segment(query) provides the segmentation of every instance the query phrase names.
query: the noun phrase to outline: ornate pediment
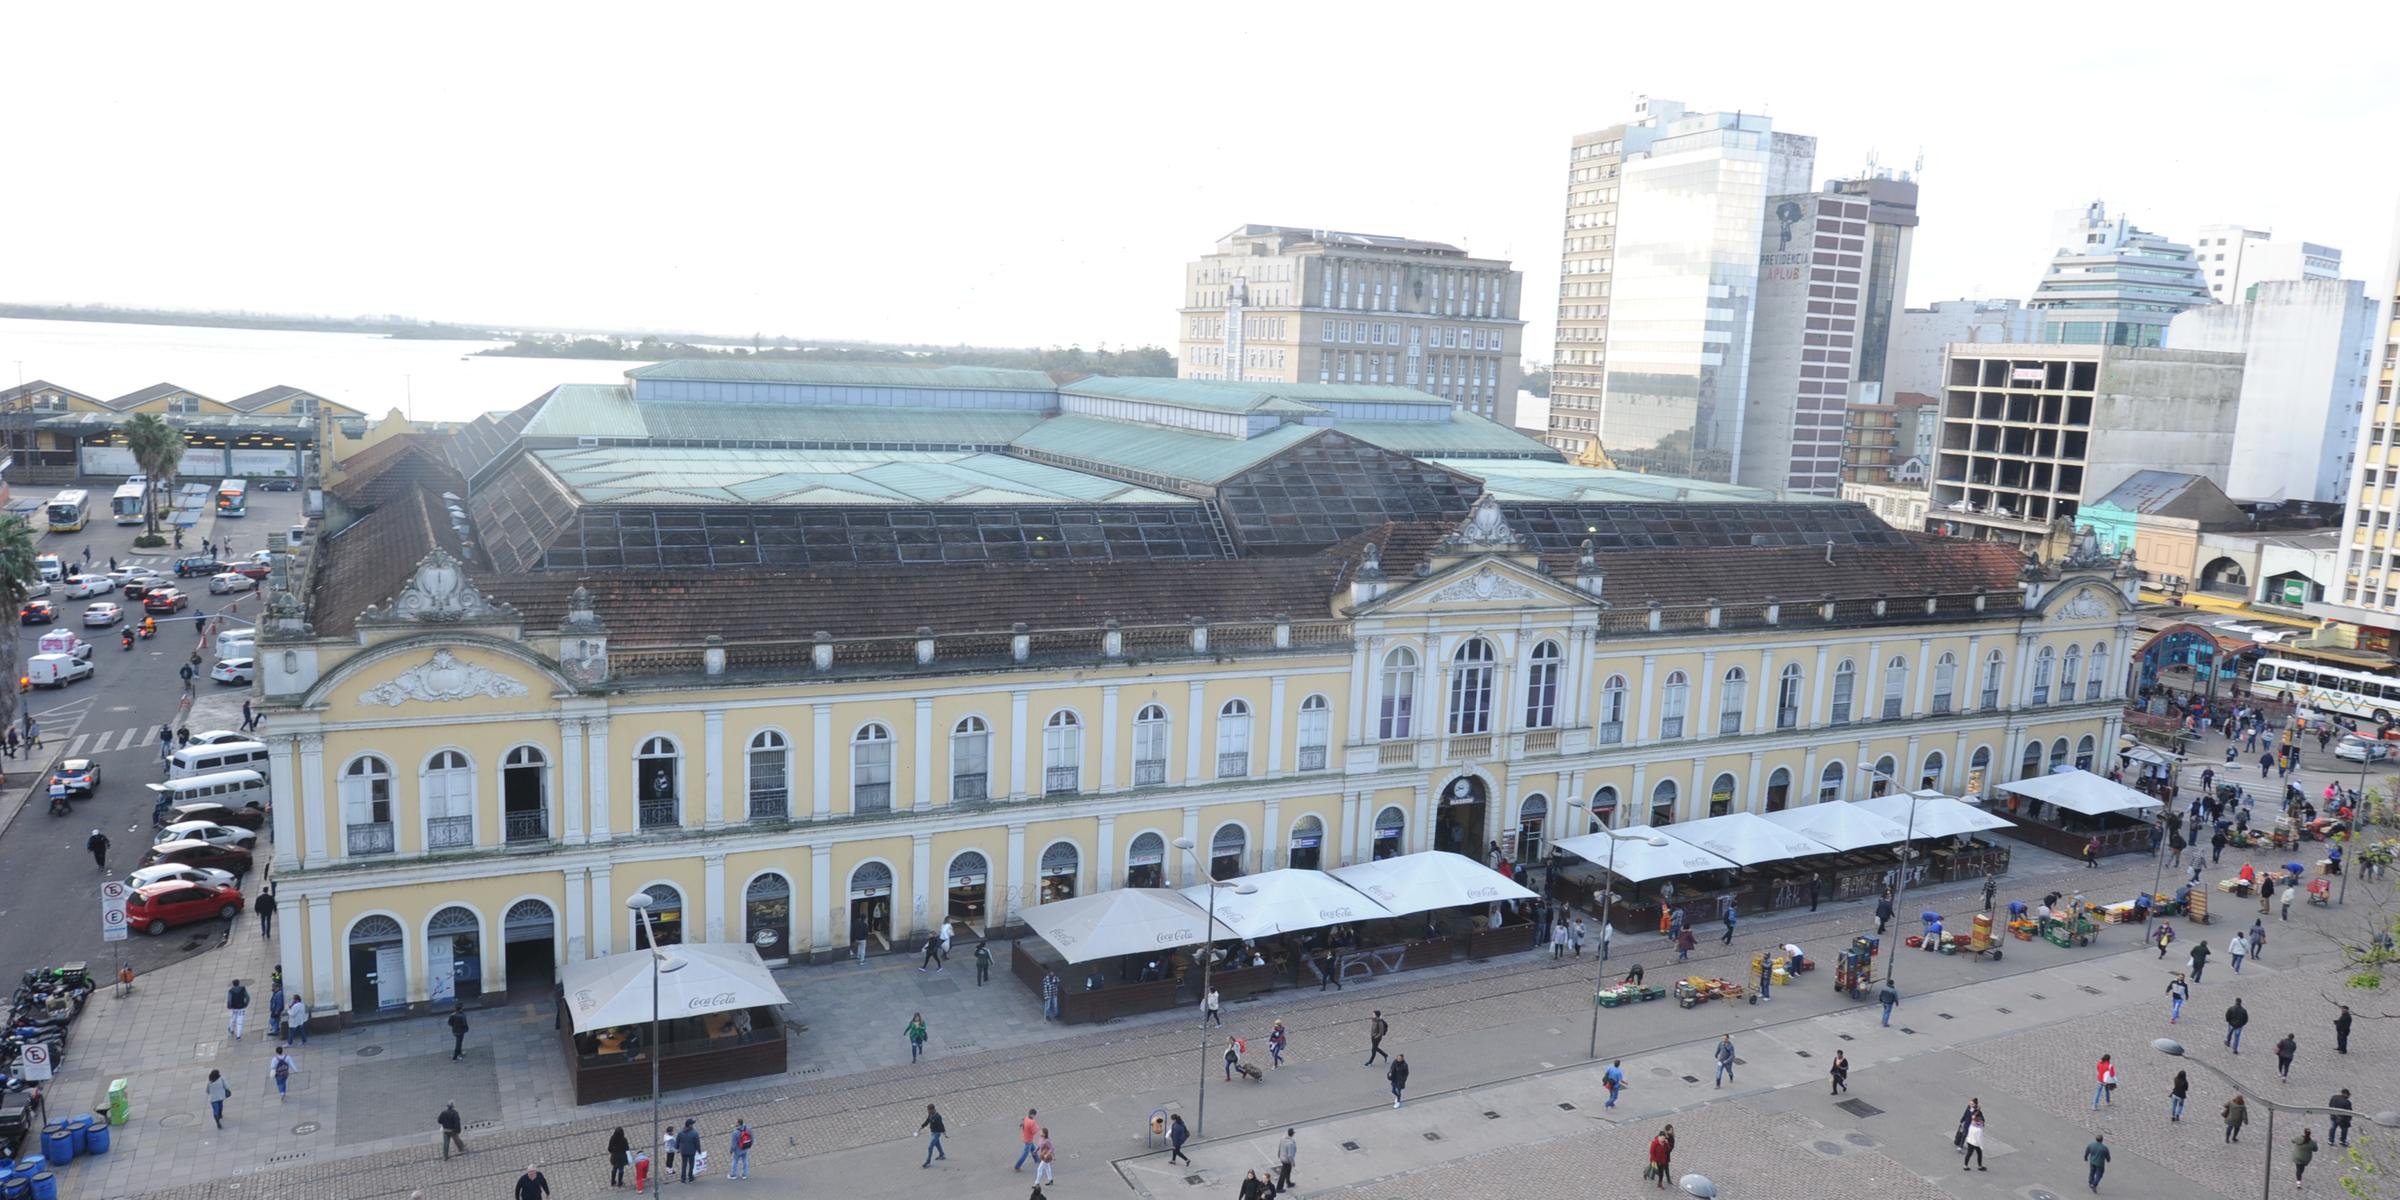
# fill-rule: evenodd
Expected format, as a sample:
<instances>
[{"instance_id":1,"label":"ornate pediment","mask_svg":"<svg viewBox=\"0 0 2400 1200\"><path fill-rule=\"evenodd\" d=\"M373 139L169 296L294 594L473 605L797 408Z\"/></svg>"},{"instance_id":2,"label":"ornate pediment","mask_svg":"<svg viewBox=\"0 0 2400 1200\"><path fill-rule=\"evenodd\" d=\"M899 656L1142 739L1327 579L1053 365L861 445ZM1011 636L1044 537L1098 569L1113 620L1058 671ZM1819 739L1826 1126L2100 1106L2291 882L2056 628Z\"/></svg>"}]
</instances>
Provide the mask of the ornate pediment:
<instances>
[{"instance_id":1,"label":"ornate pediment","mask_svg":"<svg viewBox=\"0 0 2400 1200\"><path fill-rule=\"evenodd\" d=\"M1487 567L1431 593L1427 598L1430 602L1439 603L1535 599L1538 594L1534 588L1499 571Z\"/></svg>"},{"instance_id":2,"label":"ornate pediment","mask_svg":"<svg viewBox=\"0 0 2400 1200\"><path fill-rule=\"evenodd\" d=\"M484 697L509 698L527 695L528 687L519 680L478 664L460 661L449 649L438 650L429 661L364 691L360 698L363 703L395 708L411 702L439 703Z\"/></svg>"},{"instance_id":3,"label":"ornate pediment","mask_svg":"<svg viewBox=\"0 0 2400 1200\"><path fill-rule=\"evenodd\" d=\"M518 614L509 605L493 603L470 583L464 565L438 546L421 559L411 579L388 605L370 608L358 618L362 624L405 622L446 624L517 620Z\"/></svg>"},{"instance_id":4,"label":"ornate pediment","mask_svg":"<svg viewBox=\"0 0 2400 1200\"><path fill-rule=\"evenodd\" d=\"M2103 602L2096 591L2088 587L2079 589L2049 615L2052 620L2096 619L2112 615L2110 606Z\"/></svg>"},{"instance_id":5,"label":"ornate pediment","mask_svg":"<svg viewBox=\"0 0 2400 1200\"><path fill-rule=\"evenodd\" d=\"M1487 492L1479 497L1460 526L1436 545L1433 553L1440 555L1517 552L1525 548L1523 540L1509 525L1496 498Z\"/></svg>"}]
</instances>

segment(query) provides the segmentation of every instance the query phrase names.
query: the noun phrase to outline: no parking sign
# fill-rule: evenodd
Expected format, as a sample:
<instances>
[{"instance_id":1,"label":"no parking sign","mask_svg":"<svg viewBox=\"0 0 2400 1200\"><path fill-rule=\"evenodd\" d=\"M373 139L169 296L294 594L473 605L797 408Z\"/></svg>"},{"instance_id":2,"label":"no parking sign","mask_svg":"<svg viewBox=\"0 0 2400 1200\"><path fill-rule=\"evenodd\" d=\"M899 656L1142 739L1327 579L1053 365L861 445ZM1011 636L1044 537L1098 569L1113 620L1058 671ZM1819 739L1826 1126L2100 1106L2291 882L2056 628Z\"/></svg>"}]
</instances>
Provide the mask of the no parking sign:
<instances>
[{"instance_id":1,"label":"no parking sign","mask_svg":"<svg viewBox=\"0 0 2400 1200\"><path fill-rule=\"evenodd\" d=\"M123 882L113 881L103 884L101 891L101 922L104 941L119 941L128 938L127 915L127 902L129 889Z\"/></svg>"},{"instance_id":2,"label":"no parking sign","mask_svg":"<svg viewBox=\"0 0 2400 1200\"><path fill-rule=\"evenodd\" d=\"M53 1074L49 1048L45 1042L28 1042L22 1049L18 1065L23 1080L37 1082L50 1080Z\"/></svg>"}]
</instances>

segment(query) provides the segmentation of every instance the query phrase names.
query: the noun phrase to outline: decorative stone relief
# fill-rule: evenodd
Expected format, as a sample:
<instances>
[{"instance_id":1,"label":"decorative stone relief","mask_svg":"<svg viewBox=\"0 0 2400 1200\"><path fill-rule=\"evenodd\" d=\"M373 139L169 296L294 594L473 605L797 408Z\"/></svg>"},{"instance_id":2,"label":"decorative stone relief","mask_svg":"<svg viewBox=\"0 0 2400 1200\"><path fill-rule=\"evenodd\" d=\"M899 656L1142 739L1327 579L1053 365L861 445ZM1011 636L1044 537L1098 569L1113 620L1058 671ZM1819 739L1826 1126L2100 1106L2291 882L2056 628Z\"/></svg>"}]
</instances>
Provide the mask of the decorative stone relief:
<instances>
[{"instance_id":1,"label":"decorative stone relief","mask_svg":"<svg viewBox=\"0 0 2400 1200\"><path fill-rule=\"evenodd\" d=\"M437 650L431 660L363 693L360 699L366 704L395 707L411 702L447 702L481 697L510 698L528 694L526 684L480 665L459 661L450 650Z\"/></svg>"},{"instance_id":2,"label":"decorative stone relief","mask_svg":"<svg viewBox=\"0 0 2400 1200\"><path fill-rule=\"evenodd\" d=\"M1509 525L1495 497L1487 492L1478 498L1464 522L1437 545L1437 553L1483 552L1514 551L1523 548L1522 540Z\"/></svg>"},{"instance_id":3,"label":"decorative stone relief","mask_svg":"<svg viewBox=\"0 0 2400 1200\"><path fill-rule=\"evenodd\" d=\"M2053 619L2059 620L2100 618L2109 615L2109 608L2099 601L2093 591L2087 588L2080 590L2053 614Z\"/></svg>"},{"instance_id":4,"label":"decorative stone relief","mask_svg":"<svg viewBox=\"0 0 2400 1200\"><path fill-rule=\"evenodd\" d=\"M450 623L516 619L517 613L510 607L494 603L480 593L468 579L463 564L438 547L421 559L413 576L389 605L367 610L359 620L370 623L403 621L433 623Z\"/></svg>"},{"instance_id":5,"label":"decorative stone relief","mask_svg":"<svg viewBox=\"0 0 2400 1200\"><path fill-rule=\"evenodd\" d=\"M1533 599L1538 594L1529 586L1489 569L1483 569L1466 579L1451 584L1430 596L1432 602L1485 601L1500 599Z\"/></svg>"}]
</instances>

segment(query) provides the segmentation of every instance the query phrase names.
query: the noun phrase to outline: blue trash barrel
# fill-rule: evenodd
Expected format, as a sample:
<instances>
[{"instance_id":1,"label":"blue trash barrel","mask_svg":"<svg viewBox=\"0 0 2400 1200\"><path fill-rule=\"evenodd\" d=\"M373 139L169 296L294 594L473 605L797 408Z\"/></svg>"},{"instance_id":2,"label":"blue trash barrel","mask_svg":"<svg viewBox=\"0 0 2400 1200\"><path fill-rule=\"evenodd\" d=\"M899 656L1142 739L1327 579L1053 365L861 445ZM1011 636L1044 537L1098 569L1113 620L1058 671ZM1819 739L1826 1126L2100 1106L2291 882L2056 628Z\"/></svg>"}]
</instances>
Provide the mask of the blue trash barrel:
<instances>
[{"instance_id":1,"label":"blue trash barrel","mask_svg":"<svg viewBox=\"0 0 2400 1200\"><path fill-rule=\"evenodd\" d=\"M58 1200L58 1189L55 1177L50 1171L45 1171L31 1178L30 1200Z\"/></svg>"},{"instance_id":2,"label":"blue trash barrel","mask_svg":"<svg viewBox=\"0 0 2400 1200\"><path fill-rule=\"evenodd\" d=\"M94 1120L87 1133L87 1145L84 1152L96 1156L109 1153L112 1137L111 1127L104 1121Z\"/></svg>"},{"instance_id":3,"label":"blue trash barrel","mask_svg":"<svg viewBox=\"0 0 2400 1200\"><path fill-rule=\"evenodd\" d=\"M23 1177L18 1177L13 1175L4 1182L0 1182L0 1200L29 1200L31 1191L31 1179Z\"/></svg>"},{"instance_id":4,"label":"blue trash barrel","mask_svg":"<svg viewBox=\"0 0 2400 1200\"><path fill-rule=\"evenodd\" d=\"M63 1126L46 1131L43 1138L43 1149L52 1169L69 1164L75 1156L72 1136Z\"/></svg>"},{"instance_id":5,"label":"blue trash barrel","mask_svg":"<svg viewBox=\"0 0 2400 1200\"><path fill-rule=\"evenodd\" d=\"M87 1114L79 1114L66 1119L66 1125L76 1154L80 1156L88 1153L88 1135L93 1119Z\"/></svg>"},{"instance_id":6,"label":"blue trash barrel","mask_svg":"<svg viewBox=\"0 0 2400 1200\"><path fill-rule=\"evenodd\" d=\"M17 1159L14 1167L17 1174L28 1179L32 1176L47 1169L47 1160L39 1154L35 1154ZM39 1149L39 1139L36 1138L31 1148Z\"/></svg>"}]
</instances>

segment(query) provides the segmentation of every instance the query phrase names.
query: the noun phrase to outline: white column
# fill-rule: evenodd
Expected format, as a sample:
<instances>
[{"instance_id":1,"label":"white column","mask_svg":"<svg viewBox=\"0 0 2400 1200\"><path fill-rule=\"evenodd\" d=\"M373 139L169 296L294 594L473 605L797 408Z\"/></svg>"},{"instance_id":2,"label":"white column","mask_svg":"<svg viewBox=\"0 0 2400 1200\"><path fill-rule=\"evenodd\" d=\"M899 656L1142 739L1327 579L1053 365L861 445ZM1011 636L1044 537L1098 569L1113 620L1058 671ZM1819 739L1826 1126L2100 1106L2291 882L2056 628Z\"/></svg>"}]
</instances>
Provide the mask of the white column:
<instances>
[{"instance_id":1,"label":"white column","mask_svg":"<svg viewBox=\"0 0 2400 1200\"><path fill-rule=\"evenodd\" d=\"M1642 658L1641 680L1635 703L1634 726L1625 740L1628 745L1645 744L1653 740L1652 706L1656 683L1656 654L1645 654Z\"/></svg>"},{"instance_id":2,"label":"white column","mask_svg":"<svg viewBox=\"0 0 2400 1200\"><path fill-rule=\"evenodd\" d=\"M1114 856L1116 843L1115 820L1114 815L1102 815L1097 820L1094 844L1086 876L1078 880L1077 895L1085 895L1113 889L1116 885L1116 861Z\"/></svg>"},{"instance_id":3,"label":"white column","mask_svg":"<svg viewBox=\"0 0 2400 1200\"><path fill-rule=\"evenodd\" d=\"M728 932L728 924L725 918L727 902L726 860L722 853L705 855L703 860L704 870L703 889L705 912L706 941L713 943L725 942Z\"/></svg>"},{"instance_id":4,"label":"white column","mask_svg":"<svg viewBox=\"0 0 2400 1200\"><path fill-rule=\"evenodd\" d=\"M929 902L933 870L931 859L930 834L919 833L912 837L911 867L909 885L914 923L911 941L938 925L938 920L932 913Z\"/></svg>"},{"instance_id":5,"label":"white column","mask_svg":"<svg viewBox=\"0 0 2400 1200\"><path fill-rule=\"evenodd\" d=\"M933 702L930 698L918 698L915 703L914 774L914 808L919 811L929 810L933 804L933 750L935 743L932 718Z\"/></svg>"},{"instance_id":6,"label":"white column","mask_svg":"<svg viewBox=\"0 0 2400 1200\"><path fill-rule=\"evenodd\" d=\"M1801 725L1805 728L1821 726L1829 720L1828 697L1830 684L1829 669L1829 647L1821 643L1817 648L1813 675L1807 684L1810 695L1807 710L1802 714ZM1809 785L1812 796L1817 782L1811 779Z\"/></svg>"},{"instance_id":7,"label":"white column","mask_svg":"<svg viewBox=\"0 0 2400 1200\"><path fill-rule=\"evenodd\" d=\"M703 746L706 769L703 822L707 829L721 828L725 822L725 776L724 715L722 709L711 709L704 712ZM712 935L710 941L721 940Z\"/></svg>"},{"instance_id":8,"label":"white column","mask_svg":"<svg viewBox=\"0 0 2400 1200\"><path fill-rule=\"evenodd\" d=\"M1113 793L1118 788L1117 757L1120 732L1119 721L1119 686L1111 684L1103 687L1100 727L1097 731L1099 743L1099 792Z\"/></svg>"},{"instance_id":9,"label":"white column","mask_svg":"<svg viewBox=\"0 0 2400 1200\"><path fill-rule=\"evenodd\" d=\"M825 820L830 816L832 798L831 785L832 753L832 713L830 705L820 703L813 706L812 721L812 819Z\"/></svg>"},{"instance_id":10,"label":"white column","mask_svg":"<svg viewBox=\"0 0 2400 1200\"><path fill-rule=\"evenodd\" d=\"M1763 752L1754 751L1750 753L1747 782L1738 811L1757 813L1764 812L1763 794L1760 790L1763 782Z\"/></svg>"},{"instance_id":11,"label":"white column","mask_svg":"<svg viewBox=\"0 0 2400 1200\"><path fill-rule=\"evenodd\" d=\"M1433 820L1434 808L1431 785L1423 782L1415 784L1413 807L1415 811L1413 822L1404 839L1404 853L1431 849L1435 848L1433 837Z\"/></svg>"},{"instance_id":12,"label":"white column","mask_svg":"<svg viewBox=\"0 0 2400 1200\"><path fill-rule=\"evenodd\" d=\"M1648 824L1650 819L1650 799L1648 790L1646 761L1636 761L1631 786L1631 793L1623 801L1621 806L1626 810L1627 816L1616 821L1618 827L1629 824Z\"/></svg>"},{"instance_id":13,"label":"white column","mask_svg":"<svg viewBox=\"0 0 2400 1200\"><path fill-rule=\"evenodd\" d=\"M1189 886L1199 882L1195 872L1206 867L1211 849L1210 843L1201 840L1198 808L1187 806L1183 811L1183 838L1193 843L1193 851L1187 854L1170 845L1166 853L1176 865L1172 874L1178 887ZM1199 865L1194 867L1195 857Z\"/></svg>"},{"instance_id":14,"label":"white column","mask_svg":"<svg viewBox=\"0 0 2400 1200\"><path fill-rule=\"evenodd\" d=\"M1026 826L1021 822L1009 824L1004 868L1005 872L1005 888L1000 894L1006 898L1002 925L1015 925L1032 892L1032 878L1025 865L1026 841Z\"/></svg>"},{"instance_id":15,"label":"white column","mask_svg":"<svg viewBox=\"0 0 2400 1200\"><path fill-rule=\"evenodd\" d=\"M1905 761L1901 762L1899 777L1892 785L1893 792L1904 792L1916 790L1922 777L1921 735L1912 733L1908 740L1905 752Z\"/></svg>"},{"instance_id":16,"label":"white column","mask_svg":"<svg viewBox=\"0 0 2400 1200\"><path fill-rule=\"evenodd\" d=\"M1264 801L1258 844L1257 870L1262 872L1286 865L1275 858L1280 844L1279 832L1282 828L1281 806L1278 798L1270 797Z\"/></svg>"},{"instance_id":17,"label":"white column","mask_svg":"<svg viewBox=\"0 0 2400 1200\"><path fill-rule=\"evenodd\" d=\"M312 894L306 897L305 912L308 939L312 950L308 957L310 991L306 998L312 1014L336 1011L339 992L336 985L338 964L347 963L347 948L336 941L332 919L330 897L322 894Z\"/></svg>"},{"instance_id":18,"label":"white column","mask_svg":"<svg viewBox=\"0 0 2400 1200\"><path fill-rule=\"evenodd\" d=\"M1367 802L1362 794L1345 791L1338 809L1342 821L1338 855L1330 856L1332 866L1346 865L1364 859L1361 849L1361 822L1371 820L1372 814L1364 812Z\"/></svg>"},{"instance_id":19,"label":"white column","mask_svg":"<svg viewBox=\"0 0 2400 1200\"><path fill-rule=\"evenodd\" d=\"M1690 714L1691 719L1687 721L1687 736L1702 738L1718 736L1719 727L1716 700L1714 692L1717 685L1716 650L1704 651L1700 675L1693 690L1696 694L1696 710Z\"/></svg>"},{"instance_id":20,"label":"white column","mask_svg":"<svg viewBox=\"0 0 2400 1200\"><path fill-rule=\"evenodd\" d=\"M1592 695L1596 647L1592 630L1579 627L1571 631L1569 641L1572 669L1572 710L1561 724L1567 727L1577 727L1592 723Z\"/></svg>"},{"instance_id":21,"label":"white column","mask_svg":"<svg viewBox=\"0 0 2400 1200\"><path fill-rule=\"evenodd\" d=\"M1756 703L1754 729L1769 732L1776 730L1776 699L1780 684L1773 648L1761 649L1753 693Z\"/></svg>"},{"instance_id":22,"label":"white column","mask_svg":"<svg viewBox=\"0 0 2400 1200\"><path fill-rule=\"evenodd\" d=\"M581 845L587 842L584 776L584 722L581 718L568 717L559 719L560 742L559 768L562 841L569 845Z\"/></svg>"},{"instance_id":23,"label":"white column","mask_svg":"<svg viewBox=\"0 0 2400 1200\"><path fill-rule=\"evenodd\" d=\"M1854 695L1853 720L1861 723L1881 719L1884 677L1882 647L1880 639L1869 643L1859 679L1860 691Z\"/></svg>"},{"instance_id":24,"label":"white column","mask_svg":"<svg viewBox=\"0 0 2400 1200\"><path fill-rule=\"evenodd\" d=\"M1959 678L1954 683L1954 712L1967 712L1980 711L1983 679L1982 636L1979 632L1970 636Z\"/></svg>"},{"instance_id":25,"label":"white column","mask_svg":"<svg viewBox=\"0 0 2400 1200\"><path fill-rule=\"evenodd\" d=\"M1931 638L1921 638L1918 644L1915 669L1917 673L1914 700L1910 715L1930 713L1930 702L1929 697L1934 667ZM1955 677L1952 685L1954 689L1953 706L1955 710Z\"/></svg>"},{"instance_id":26,"label":"white column","mask_svg":"<svg viewBox=\"0 0 2400 1200\"><path fill-rule=\"evenodd\" d=\"M604 717L585 720L585 736L587 772L585 781L589 805L589 836L592 841L606 841L611 835L610 807L609 720ZM605 920L595 923L598 929L605 930L611 926ZM600 949L595 952L604 955L608 950ZM606 946L603 939L598 945Z\"/></svg>"},{"instance_id":27,"label":"white column","mask_svg":"<svg viewBox=\"0 0 2400 1200\"><path fill-rule=\"evenodd\" d=\"M1874 765L1869 739L1861 738L1855 744L1855 750L1850 767L1845 776L1847 799L1862 799L1871 793L1873 782L1872 770Z\"/></svg>"},{"instance_id":28,"label":"white column","mask_svg":"<svg viewBox=\"0 0 2400 1200\"><path fill-rule=\"evenodd\" d=\"M592 957L603 957L614 952L613 934L618 926L617 913L625 911L622 898L614 895L611 865L602 862L590 868L589 880L592 909L590 929L590 953Z\"/></svg>"},{"instance_id":29,"label":"white column","mask_svg":"<svg viewBox=\"0 0 2400 1200\"><path fill-rule=\"evenodd\" d=\"M1956 734L1954 750L1945 765L1944 777L1937 786L1946 794L1955 794L1950 783L1954 780L1964 781L1970 760L1969 733L1962 729Z\"/></svg>"},{"instance_id":30,"label":"white column","mask_svg":"<svg viewBox=\"0 0 2400 1200\"><path fill-rule=\"evenodd\" d=\"M1517 723L1511 718L1515 694L1515 679L1517 674L1513 657L1502 653L1495 665L1491 728L1496 754L1502 753L1505 738Z\"/></svg>"},{"instance_id":31,"label":"white column","mask_svg":"<svg viewBox=\"0 0 2400 1200\"><path fill-rule=\"evenodd\" d=\"M1268 727L1265 743L1266 751L1265 769L1260 773L1263 778L1287 772L1293 768L1284 758L1284 731L1286 712L1286 678L1279 674L1272 678L1270 685L1270 700L1267 713Z\"/></svg>"},{"instance_id":32,"label":"white column","mask_svg":"<svg viewBox=\"0 0 2400 1200\"><path fill-rule=\"evenodd\" d=\"M331 831L342 827L346 815L341 812L338 798L329 803L327 799L322 734L306 734L296 739L300 805L304 812L306 822L301 834L306 843L303 867L321 867L334 861L330 845Z\"/></svg>"},{"instance_id":33,"label":"white column","mask_svg":"<svg viewBox=\"0 0 2400 1200\"><path fill-rule=\"evenodd\" d=\"M1011 801L1022 801L1030 794L1028 785L1030 728L1029 707L1030 696L1028 690L1011 691Z\"/></svg>"},{"instance_id":34,"label":"white column","mask_svg":"<svg viewBox=\"0 0 2400 1200\"><path fill-rule=\"evenodd\" d=\"M303 805L294 794L295 780L299 777L295 765L297 755L296 738L269 736L263 739L269 750L270 758L268 779L273 841L288 854L296 848ZM319 810L310 810L306 816L311 826L325 823L325 814Z\"/></svg>"},{"instance_id":35,"label":"white column","mask_svg":"<svg viewBox=\"0 0 2400 1200\"><path fill-rule=\"evenodd\" d=\"M1352 746L1365 742L1365 711L1368 706L1367 696L1371 694L1371 673L1376 671L1373 649L1376 638L1360 636L1354 649L1351 675L1348 694L1348 741Z\"/></svg>"},{"instance_id":36,"label":"white column","mask_svg":"<svg viewBox=\"0 0 2400 1200\"><path fill-rule=\"evenodd\" d=\"M1179 782L1188 786L1206 778L1202 771L1202 756L1205 733L1210 727L1203 722L1206 717L1204 683L1194 680L1188 687L1187 718L1183 725L1186 730L1186 761L1183 777Z\"/></svg>"},{"instance_id":37,"label":"white column","mask_svg":"<svg viewBox=\"0 0 2400 1200\"><path fill-rule=\"evenodd\" d=\"M2011 690L2015 698L2011 708L2020 710L2030 707L2036 656L2036 634L2024 633L2019 635L2018 642L2016 686Z\"/></svg>"},{"instance_id":38,"label":"white column","mask_svg":"<svg viewBox=\"0 0 2400 1200\"><path fill-rule=\"evenodd\" d=\"M560 916L564 926L566 960L572 962L591 957L588 924L589 871L585 867L566 868L561 872L563 905Z\"/></svg>"},{"instance_id":39,"label":"white column","mask_svg":"<svg viewBox=\"0 0 2400 1200\"><path fill-rule=\"evenodd\" d=\"M1691 761L1690 784L1683 799L1684 811L1691 815L1687 819L1700 819L1707 815L1708 793L1704 790L1707 782L1704 777L1707 759L1695 756Z\"/></svg>"},{"instance_id":40,"label":"white column","mask_svg":"<svg viewBox=\"0 0 2400 1200\"><path fill-rule=\"evenodd\" d=\"M286 978L296 986L297 981L310 975L306 964L312 963L316 955L309 952L308 942L310 906L302 895L296 892L288 899L278 896L278 916L275 932L278 948L278 962L286 967ZM319 953L327 953L327 948L321 942L316 948Z\"/></svg>"},{"instance_id":41,"label":"white column","mask_svg":"<svg viewBox=\"0 0 2400 1200\"><path fill-rule=\"evenodd\" d=\"M1794 781L1795 795L1802 803L1817 803L1821 785L1819 771L1817 747L1812 743L1806 748L1802 770L1802 777Z\"/></svg>"},{"instance_id":42,"label":"white column","mask_svg":"<svg viewBox=\"0 0 2400 1200\"><path fill-rule=\"evenodd\" d=\"M817 951L829 951L836 948L832 938L831 915L834 905L831 854L830 845L816 844L811 847L810 884L811 888L810 929L810 949Z\"/></svg>"}]
</instances>

